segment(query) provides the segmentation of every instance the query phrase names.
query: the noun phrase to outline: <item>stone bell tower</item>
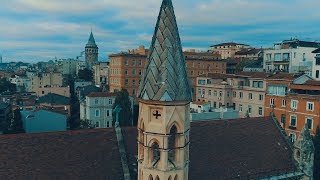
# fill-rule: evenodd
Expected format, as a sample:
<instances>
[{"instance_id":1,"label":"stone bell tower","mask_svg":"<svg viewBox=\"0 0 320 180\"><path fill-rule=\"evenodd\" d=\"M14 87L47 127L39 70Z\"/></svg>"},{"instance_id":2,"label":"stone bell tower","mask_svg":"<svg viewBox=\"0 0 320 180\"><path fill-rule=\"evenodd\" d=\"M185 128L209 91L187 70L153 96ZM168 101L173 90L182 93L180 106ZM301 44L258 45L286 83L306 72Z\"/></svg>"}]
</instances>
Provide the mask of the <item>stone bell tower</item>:
<instances>
[{"instance_id":1,"label":"stone bell tower","mask_svg":"<svg viewBox=\"0 0 320 180\"><path fill-rule=\"evenodd\" d=\"M138 142L138 180L188 180L189 158L189 149L190 143L189 139L190 127L190 103L192 99L192 94L187 75L185 60L183 54L173 6L171 0L163 0L149 51L145 72L141 82L138 95L139 99Z\"/></svg>"},{"instance_id":2,"label":"stone bell tower","mask_svg":"<svg viewBox=\"0 0 320 180\"><path fill-rule=\"evenodd\" d=\"M99 49L95 41L92 31L91 31L88 42L85 47L85 59L89 68L92 68L93 65L98 62L98 51Z\"/></svg>"},{"instance_id":3,"label":"stone bell tower","mask_svg":"<svg viewBox=\"0 0 320 180\"><path fill-rule=\"evenodd\" d=\"M314 158L314 152L315 150L312 137L306 124L302 130L300 135L297 141L295 142L294 147L294 158L297 164L297 167L306 175L301 179L312 180L313 178Z\"/></svg>"}]
</instances>

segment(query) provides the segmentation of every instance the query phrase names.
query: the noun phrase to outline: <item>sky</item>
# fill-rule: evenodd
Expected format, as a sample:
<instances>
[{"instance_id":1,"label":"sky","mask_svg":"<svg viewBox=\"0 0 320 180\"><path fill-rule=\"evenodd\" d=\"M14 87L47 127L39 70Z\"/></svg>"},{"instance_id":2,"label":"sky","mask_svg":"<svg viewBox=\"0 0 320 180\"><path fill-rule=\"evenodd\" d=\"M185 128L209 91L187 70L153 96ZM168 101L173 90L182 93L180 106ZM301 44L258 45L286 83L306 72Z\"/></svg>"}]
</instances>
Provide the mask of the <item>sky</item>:
<instances>
[{"instance_id":1,"label":"sky","mask_svg":"<svg viewBox=\"0 0 320 180\"><path fill-rule=\"evenodd\" d=\"M74 58L80 54L88 40L91 28L94 34L99 50L99 61L106 61L110 54L137 48L140 44L149 47L162 0L38 0L1 0L0 13L0 53L3 57L4 62L14 61L33 62L45 61L56 58ZM174 5L182 43L183 49L196 49L200 51L206 51L211 45L224 42L235 42L248 44L257 47L272 47L273 43L296 37L301 40L320 41L320 0L172 0Z\"/></svg>"}]
</instances>

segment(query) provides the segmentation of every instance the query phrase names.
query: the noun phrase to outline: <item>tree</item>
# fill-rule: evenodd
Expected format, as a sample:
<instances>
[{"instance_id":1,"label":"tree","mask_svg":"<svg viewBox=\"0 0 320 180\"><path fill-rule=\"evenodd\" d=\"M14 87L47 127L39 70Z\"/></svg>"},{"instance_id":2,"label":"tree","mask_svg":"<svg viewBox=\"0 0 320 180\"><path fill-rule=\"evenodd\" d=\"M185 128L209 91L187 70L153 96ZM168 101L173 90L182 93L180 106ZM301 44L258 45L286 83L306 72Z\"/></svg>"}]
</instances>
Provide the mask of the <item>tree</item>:
<instances>
[{"instance_id":1,"label":"tree","mask_svg":"<svg viewBox=\"0 0 320 180\"><path fill-rule=\"evenodd\" d=\"M320 130L318 126L316 134L314 138L315 153L314 156L314 179L320 179Z\"/></svg>"},{"instance_id":2,"label":"tree","mask_svg":"<svg viewBox=\"0 0 320 180\"><path fill-rule=\"evenodd\" d=\"M23 125L21 117L21 113L19 108L18 107L15 111L14 109L14 115L13 120L11 126L10 130L11 129L10 133L14 134L18 133L22 133L24 132Z\"/></svg>"},{"instance_id":3,"label":"tree","mask_svg":"<svg viewBox=\"0 0 320 180\"><path fill-rule=\"evenodd\" d=\"M119 114L119 120L120 126L132 126L132 111L131 102L129 98L129 94L127 90L123 88L117 94L114 105L113 104L113 109L118 105L120 105L122 109L122 110ZM115 124L116 118L115 120L116 116L114 112L113 113L113 125Z\"/></svg>"},{"instance_id":4,"label":"tree","mask_svg":"<svg viewBox=\"0 0 320 180\"><path fill-rule=\"evenodd\" d=\"M11 83L4 78L1 78L0 81L0 93L8 91L11 92L16 92L16 85Z\"/></svg>"},{"instance_id":5,"label":"tree","mask_svg":"<svg viewBox=\"0 0 320 180\"><path fill-rule=\"evenodd\" d=\"M87 68L86 68L82 70L79 70L78 74L78 78L81 79L85 80L86 81L93 81L93 74L92 70L91 70Z\"/></svg>"}]
</instances>

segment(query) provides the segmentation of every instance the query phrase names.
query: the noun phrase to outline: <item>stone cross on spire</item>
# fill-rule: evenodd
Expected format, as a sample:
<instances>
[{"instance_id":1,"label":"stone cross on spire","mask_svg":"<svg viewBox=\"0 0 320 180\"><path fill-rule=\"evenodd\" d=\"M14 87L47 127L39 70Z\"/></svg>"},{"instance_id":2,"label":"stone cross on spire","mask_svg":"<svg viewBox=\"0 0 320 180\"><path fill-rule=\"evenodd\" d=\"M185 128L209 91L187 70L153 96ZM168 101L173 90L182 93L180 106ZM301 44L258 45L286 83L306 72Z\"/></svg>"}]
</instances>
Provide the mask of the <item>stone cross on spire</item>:
<instances>
[{"instance_id":1,"label":"stone cross on spire","mask_svg":"<svg viewBox=\"0 0 320 180\"><path fill-rule=\"evenodd\" d=\"M182 50L179 33L173 6L171 0L163 0L157 22L149 51L148 58L144 75L142 79L138 94L139 98L144 100L163 101L192 101L192 95L187 74L184 56Z\"/></svg>"}]
</instances>

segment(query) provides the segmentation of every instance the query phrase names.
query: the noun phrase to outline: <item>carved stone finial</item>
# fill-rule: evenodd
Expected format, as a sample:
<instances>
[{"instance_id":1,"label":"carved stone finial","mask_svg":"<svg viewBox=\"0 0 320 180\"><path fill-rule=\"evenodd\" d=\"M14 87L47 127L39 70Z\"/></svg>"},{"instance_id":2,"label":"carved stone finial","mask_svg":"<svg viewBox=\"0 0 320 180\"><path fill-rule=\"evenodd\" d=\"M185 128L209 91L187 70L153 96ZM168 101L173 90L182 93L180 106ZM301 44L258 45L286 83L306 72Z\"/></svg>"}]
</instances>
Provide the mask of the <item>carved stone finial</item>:
<instances>
[{"instance_id":1,"label":"carved stone finial","mask_svg":"<svg viewBox=\"0 0 320 180\"><path fill-rule=\"evenodd\" d=\"M308 125L306 124L302 130L300 135L297 141L295 142L294 147L294 158L297 163L298 168L305 174L308 178L313 179L314 156L314 152L315 150L313 142L313 139L309 131Z\"/></svg>"}]
</instances>

